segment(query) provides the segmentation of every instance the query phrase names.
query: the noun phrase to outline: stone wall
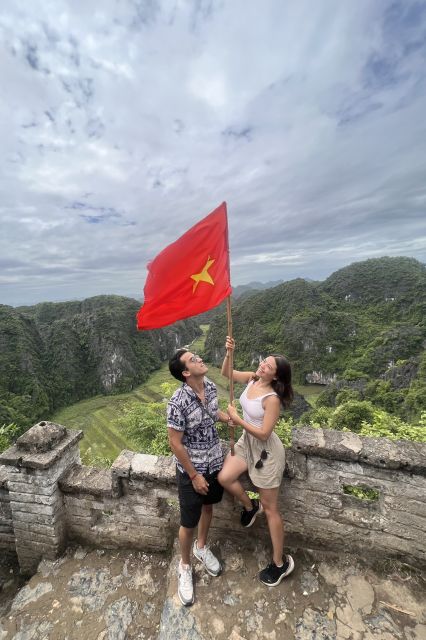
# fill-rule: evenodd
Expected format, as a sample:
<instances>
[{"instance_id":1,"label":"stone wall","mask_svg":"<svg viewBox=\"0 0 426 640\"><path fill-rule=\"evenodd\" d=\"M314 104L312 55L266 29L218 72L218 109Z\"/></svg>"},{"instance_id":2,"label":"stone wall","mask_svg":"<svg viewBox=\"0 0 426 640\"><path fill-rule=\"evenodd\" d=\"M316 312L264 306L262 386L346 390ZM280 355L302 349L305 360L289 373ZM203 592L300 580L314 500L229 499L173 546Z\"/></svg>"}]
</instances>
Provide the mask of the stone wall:
<instances>
[{"instance_id":1,"label":"stone wall","mask_svg":"<svg viewBox=\"0 0 426 640\"><path fill-rule=\"evenodd\" d=\"M58 482L60 477L75 463L80 461L78 442L83 433L68 430L62 426L47 422L41 422L30 429L19 438L15 444L0 456L0 462L6 466L0 468L2 473L6 471L9 502L12 519L16 553L23 573L32 573L42 558L54 559L61 553L67 543L63 497Z\"/></svg>"},{"instance_id":2,"label":"stone wall","mask_svg":"<svg viewBox=\"0 0 426 640\"><path fill-rule=\"evenodd\" d=\"M66 529L69 540L107 548L124 547L145 550L165 550L170 548L178 525L176 490L174 479L174 466L171 458L163 458L123 451L115 462L111 470L96 469L74 465L59 483L64 496Z\"/></svg>"},{"instance_id":3,"label":"stone wall","mask_svg":"<svg viewBox=\"0 0 426 640\"><path fill-rule=\"evenodd\" d=\"M282 511L285 515L288 530L305 544L313 546L319 545L352 551L357 550L363 555L373 554L395 555L412 562L426 562L426 445L405 441L392 442L386 439L362 438L353 433L303 428L294 431L288 470L289 478L284 479L281 496ZM375 494L374 499L361 499L349 493L354 487Z\"/></svg>"},{"instance_id":4,"label":"stone wall","mask_svg":"<svg viewBox=\"0 0 426 640\"><path fill-rule=\"evenodd\" d=\"M142 550L165 550L170 548L179 524L179 513L172 459L123 451L109 470L86 467L80 464L78 442L82 434L51 423L39 423L20 438L15 445L0 456L0 547L16 549L22 571L31 574L42 557L55 558L69 541L107 548L136 548ZM281 489L280 502L286 525L288 543L311 547L324 547L368 554L400 556L409 562L426 564L426 446L410 442L392 442L382 439L360 438L356 434L304 428L293 431L293 446L287 453L287 466ZM239 526L239 507L228 495L216 508L212 533L244 537L248 533ZM256 535L263 537L267 546L269 539L265 521L256 520ZM370 499L355 498L354 489L363 491Z\"/></svg>"},{"instance_id":5,"label":"stone wall","mask_svg":"<svg viewBox=\"0 0 426 640\"><path fill-rule=\"evenodd\" d=\"M15 549L15 539L9 493L7 482L7 471L6 467L0 467L0 553L9 552L13 552Z\"/></svg>"}]
</instances>

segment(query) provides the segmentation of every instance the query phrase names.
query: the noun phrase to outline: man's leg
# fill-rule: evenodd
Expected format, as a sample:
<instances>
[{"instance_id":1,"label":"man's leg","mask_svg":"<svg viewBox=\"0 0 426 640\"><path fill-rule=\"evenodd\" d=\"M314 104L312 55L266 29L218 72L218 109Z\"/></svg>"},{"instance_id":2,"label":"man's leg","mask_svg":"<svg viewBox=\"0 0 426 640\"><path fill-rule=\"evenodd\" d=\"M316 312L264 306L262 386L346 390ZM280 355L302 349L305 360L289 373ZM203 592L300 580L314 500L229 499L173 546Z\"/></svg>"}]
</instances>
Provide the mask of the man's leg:
<instances>
[{"instance_id":1,"label":"man's leg","mask_svg":"<svg viewBox=\"0 0 426 640\"><path fill-rule=\"evenodd\" d=\"M198 526L198 548L204 548L207 541L208 532L210 527L211 522L213 513L213 506L210 504L203 504L201 516Z\"/></svg>"},{"instance_id":2,"label":"man's leg","mask_svg":"<svg viewBox=\"0 0 426 640\"><path fill-rule=\"evenodd\" d=\"M181 474L177 469L177 480L181 519L181 525L179 529L179 542L181 554L181 558L178 569L178 595L183 605L188 606L192 605L194 601L193 578L191 564L191 548L194 534L194 530L197 525L201 515L202 507L202 496L194 491L192 484L187 474Z\"/></svg>"},{"instance_id":3,"label":"man's leg","mask_svg":"<svg viewBox=\"0 0 426 640\"><path fill-rule=\"evenodd\" d=\"M201 503L193 510L188 511L187 506L181 504L181 519L183 523L179 529L179 541L181 556L178 569L178 595L183 605L188 606L192 605L194 601L194 596L193 579L191 563L191 550L194 534L195 524L197 520L197 510L198 512L198 518L201 511ZM194 521L194 527L183 525L187 524L191 525Z\"/></svg>"},{"instance_id":4,"label":"man's leg","mask_svg":"<svg viewBox=\"0 0 426 640\"><path fill-rule=\"evenodd\" d=\"M209 494L207 498L207 504L203 504L201 515L198 525L198 531L197 540L194 544L193 549L193 553L196 558L203 563L207 571L210 575L217 576L221 573L221 566L219 561L214 555L207 544L207 539L213 513L213 505L220 501L223 494L223 487L218 483L217 478L210 480ZM209 503L211 499L213 502Z\"/></svg>"},{"instance_id":5,"label":"man's leg","mask_svg":"<svg viewBox=\"0 0 426 640\"><path fill-rule=\"evenodd\" d=\"M184 606L192 606L194 599L193 578L190 558L191 544L192 542L194 529L180 526L179 533L179 538L181 557L178 568L178 595L181 601Z\"/></svg>"},{"instance_id":6,"label":"man's leg","mask_svg":"<svg viewBox=\"0 0 426 640\"><path fill-rule=\"evenodd\" d=\"M181 555L181 560L184 565L191 565L191 550L194 532L194 528L189 528L180 526L179 531L179 540Z\"/></svg>"},{"instance_id":7,"label":"man's leg","mask_svg":"<svg viewBox=\"0 0 426 640\"><path fill-rule=\"evenodd\" d=\"M182 564L189 565L191 562L191 548L194 534L194 530L197 526L202 514L203 496L195 491L191 482L187 474L183 474L177 469L176 474L178 489L179 503L180 507L181 525L179 529L179 541L182 560Z\"/></svg>"}]
</instances>

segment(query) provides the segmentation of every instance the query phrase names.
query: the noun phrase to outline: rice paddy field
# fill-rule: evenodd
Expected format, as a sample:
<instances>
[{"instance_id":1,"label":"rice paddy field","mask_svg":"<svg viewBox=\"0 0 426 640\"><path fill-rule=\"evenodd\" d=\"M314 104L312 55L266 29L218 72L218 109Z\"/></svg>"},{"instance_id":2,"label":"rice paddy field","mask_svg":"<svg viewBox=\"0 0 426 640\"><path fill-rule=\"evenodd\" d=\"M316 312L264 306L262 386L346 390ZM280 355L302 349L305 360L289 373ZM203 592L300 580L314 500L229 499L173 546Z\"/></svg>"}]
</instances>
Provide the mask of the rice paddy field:
<instances>
[{"instance_id":1,"label":"rice paddy field","mask_svg":"<svg viewBox=\"0 0 426 640\"><path fill-rule=\"evenodd\" d=\"M121 432L117 423L123 412L124 406L131 402L150 402L161 401L162 397L160 389L160 383L170 380L170 375L165 364L161 369L154 373L147 382L128 393L116 395L98 396L82 401L60 410L52 416L51 420L72 429L81 430L85 433L80 443L80 450L83 463L88 464L101 464L106 460L114 460L123 449L135 448L130 440Z\"/></svg>"}]
</instances>

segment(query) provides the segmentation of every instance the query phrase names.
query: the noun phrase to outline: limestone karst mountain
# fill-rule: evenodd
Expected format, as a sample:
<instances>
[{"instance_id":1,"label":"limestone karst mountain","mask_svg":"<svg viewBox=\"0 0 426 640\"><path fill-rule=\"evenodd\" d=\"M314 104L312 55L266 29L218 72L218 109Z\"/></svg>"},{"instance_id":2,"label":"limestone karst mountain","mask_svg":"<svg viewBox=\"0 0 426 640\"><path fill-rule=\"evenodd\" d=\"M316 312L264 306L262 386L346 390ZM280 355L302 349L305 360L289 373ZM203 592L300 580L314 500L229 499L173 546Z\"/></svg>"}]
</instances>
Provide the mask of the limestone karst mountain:
<instances>
[{"instance_id":1,"label":"limestone karst mountain","mask_svg":"<svg viewBox=\"0 0 426 640\"><path fill-rule=\"evenodd\" d=\"M285 353L292 363L296 382L329 384L339 380L361 380L372 381L386 376L389 369L411 363L412 378L406 378L408 388L414 379L421 375L421 361L424 356L426 341L426 266L413 259L384 257L353 264L336 272L323 282L308 282L302 279L286 282L233 304L233 329L237 344L236 361L237 368L249 368L267 353ZM206 342L206 354L214 362L221 362L227 320L220 315L212 322ZM403 416L409 419L414 415L407 409Z\"/></svg>"},{"instance_id":2,"label":"limestone karst mountain","mask_svg":"<svg viewBox=\"0 0 426 640\"><path fill-rule=\"evenodd\" d=\"M50 413L57 408L97 394L127 391L146 380L149 374L154 370L172 353L176 346L188 343L201 333L197 323L190 319L160 330L137 333L135 315L140 305L138 301L118 296L99 296L78 302L52 303L43 303L30 307L14 308L0 304L0 424L12 422L25 426Z\"/></svg>"}]
</instances>

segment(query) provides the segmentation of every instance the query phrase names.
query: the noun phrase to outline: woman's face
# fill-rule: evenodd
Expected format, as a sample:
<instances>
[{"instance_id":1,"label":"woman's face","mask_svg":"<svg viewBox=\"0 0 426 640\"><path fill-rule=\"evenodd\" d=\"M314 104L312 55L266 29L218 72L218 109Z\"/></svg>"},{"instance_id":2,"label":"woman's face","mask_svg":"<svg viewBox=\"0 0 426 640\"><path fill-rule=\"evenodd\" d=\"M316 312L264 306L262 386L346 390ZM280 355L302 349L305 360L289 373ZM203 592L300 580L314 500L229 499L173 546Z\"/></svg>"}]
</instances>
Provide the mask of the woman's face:
<instances>
[{"instance_id":1,"label":"woman's face","mask_svg":"<svg viewBox=\"0 0 426 640\"><path fill-rule=\"evenodd\" d=\"M273 356L269 356L261 361L256 372L256 376L262 379L263 381L268 382L272 381L276 376L277 368L275 359Z\"/></svg>"}]
</instances>

